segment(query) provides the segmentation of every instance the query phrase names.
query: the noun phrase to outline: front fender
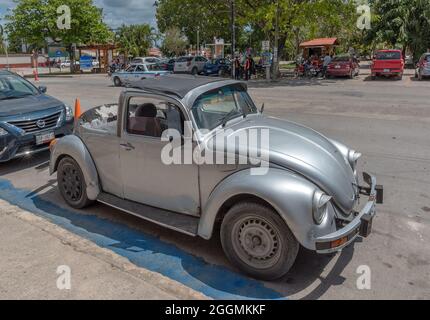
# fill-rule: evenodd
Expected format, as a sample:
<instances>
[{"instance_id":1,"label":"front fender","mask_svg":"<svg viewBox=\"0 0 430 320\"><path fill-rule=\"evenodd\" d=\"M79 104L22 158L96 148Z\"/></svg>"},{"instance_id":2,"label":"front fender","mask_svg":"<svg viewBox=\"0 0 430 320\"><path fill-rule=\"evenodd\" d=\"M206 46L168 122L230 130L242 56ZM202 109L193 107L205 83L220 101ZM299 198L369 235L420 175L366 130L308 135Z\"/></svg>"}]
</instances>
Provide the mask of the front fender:
<instances>
[{"instance_id":1,"label":"front fender","mask_svg":"<svg viewBox=\"0 0 430 320\"><path fill-rule=\"evenodd\" d=\"M101 190L97 170L93 160L88 150L80 138L74 134L60 138L51 151L50 166L50 175L54 174L57 170L59 162L63 156L68 156L74 159L80 167L84 176L87 189L87 195L90 200L96 200Z\"/></svg>"},{"instance_id":2,"label":"front fender","mask_svg":"<svg viewBox=\"0 0 430 320\"><path fill-rule=\"evenodd\" d=\"M209 198L201 217L198 233L202 238L211 239L215 222L218 214L223 204L233 197L243 195L249 195L260 198L270 204L284 220L293 233L300 244L306 248L312 250L316 250L316 238L329 234L336 231L335 214L334 208L330 204L328 214L321 225L316 225L313 219L312 208L314 193L321 190L311 182L304 178L291 172L285 170L274 168L270 168L268 173L263 176L253 176L249 169L238 172L228 177L217 186Z\"/></svg>"}]
</instances>

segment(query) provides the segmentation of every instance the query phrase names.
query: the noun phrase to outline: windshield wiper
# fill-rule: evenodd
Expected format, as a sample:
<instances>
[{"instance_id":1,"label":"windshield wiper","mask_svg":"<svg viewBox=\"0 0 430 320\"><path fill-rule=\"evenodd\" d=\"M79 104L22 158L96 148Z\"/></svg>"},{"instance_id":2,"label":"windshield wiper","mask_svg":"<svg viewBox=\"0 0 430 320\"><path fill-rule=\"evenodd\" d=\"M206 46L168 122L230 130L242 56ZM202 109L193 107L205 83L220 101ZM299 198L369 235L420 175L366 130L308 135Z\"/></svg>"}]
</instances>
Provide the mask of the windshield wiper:
<instances>
[{"instance_id":1,"label":"windshield wiper","mask_svg":"<svg viewBox=\"0 0 430 320\"><path fill-rule=\"evenodd\" d=\"M233 116L244 116L244 114L242 113L238 113L238 110L234 109L233 109L222 118L219 122L216 127L218 127L220 125L224 128L226 126L227 122L231 120Z\"/></svg>"},{"instance_id":2,"label":"windshield wiper","mask_svg":"<svg viewBox=\"0 0 430 320\"><path fill-rule=\"evenodd\" d=\"M23 94L25 95L15 96L7 96L3 98L0 98L0 100L8 100L19 99L27 96L31 96L33 94Z\"/></svg>"}]
</instances>

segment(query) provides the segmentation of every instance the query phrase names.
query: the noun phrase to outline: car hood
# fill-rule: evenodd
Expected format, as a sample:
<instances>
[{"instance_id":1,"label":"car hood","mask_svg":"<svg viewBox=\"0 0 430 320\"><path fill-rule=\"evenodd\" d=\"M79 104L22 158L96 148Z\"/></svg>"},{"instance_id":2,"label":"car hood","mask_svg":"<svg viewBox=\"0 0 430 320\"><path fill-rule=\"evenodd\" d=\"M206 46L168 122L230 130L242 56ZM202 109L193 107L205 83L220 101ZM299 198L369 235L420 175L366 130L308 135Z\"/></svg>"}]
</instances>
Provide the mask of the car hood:
<instances>
[{"instance_id":1,"label":"car hood","mask_svg":"<svg viewBox=\"0 0 430 320\"><path fill-rule=\"evenodd\" d=\"M7 100L0 101L0 118L12 117L34 112L41 111L52 108L63 106L65 104L60 101L47 95L42 94L40 95L36 95L24 97L19 99Z\"/></svg>"},{"instance_id":2,"label":"car hood","mask_svg":"<svg viewBox=\"0 0 430 320\"><path fill-rule=\"evenodd\" d=\"M279 119L262 116L251 116L246 119L234 124L230 127L234 135L244 131L248 133L250 129L255 130L268 129L270 136L269 149L270 163L283 167L303 176L311 181L333 198L336 204L341 208L344 213L350 213L355 206L357 191L357 181L352 168L341 152L330 140L319 133L307 127L291 122ZM235 146L229 145L240 153L240 145L242 141L237 144L234 139L227 139L227 144L236 144ZM213 144L209 141L209 145Z\"/></svg>"}]
</instances>

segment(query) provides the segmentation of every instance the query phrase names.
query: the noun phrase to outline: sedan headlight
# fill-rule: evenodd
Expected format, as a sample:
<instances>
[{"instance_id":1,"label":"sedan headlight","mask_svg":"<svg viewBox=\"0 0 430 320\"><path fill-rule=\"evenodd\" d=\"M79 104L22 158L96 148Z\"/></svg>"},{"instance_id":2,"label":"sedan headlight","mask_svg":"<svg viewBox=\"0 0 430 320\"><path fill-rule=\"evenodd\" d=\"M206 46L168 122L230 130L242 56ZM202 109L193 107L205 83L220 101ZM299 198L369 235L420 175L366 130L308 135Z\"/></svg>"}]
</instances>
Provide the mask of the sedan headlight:
<instances>
[{"instance_id":1,"label":"sedan headlight","mask_svg":"<svg viewBox=\"0 0 430 320\"><path fill-rule=\"evenodd\" d=\"M316 191L314 195L313 202L313 218L315 223L319 225L323 222L328 212L328 205L332 198L332 197L329 196L320 191Z\"/></svg>"},{"instance_id":2,"label":"sedan headlight","mask_svg":"<svg viewBox=\"0 0 430 320\"><path fill-rule=\"evenodd\" d=\"M9 132L8 132L4 129L0 127L0 137L3 136L5 136L9 134Z\"/></svg>"},{"instance_id":3,"label":"sedan headlight","mask_svg":"<svg viewBox=\"0 0 430 320\"><path fill-rule=\"evenodd\" d=\"M73 120L74 116L73 108L70 106L66 104L65 103L66 117L66 121L70 121Z\"/></svg>"}]
</instances>

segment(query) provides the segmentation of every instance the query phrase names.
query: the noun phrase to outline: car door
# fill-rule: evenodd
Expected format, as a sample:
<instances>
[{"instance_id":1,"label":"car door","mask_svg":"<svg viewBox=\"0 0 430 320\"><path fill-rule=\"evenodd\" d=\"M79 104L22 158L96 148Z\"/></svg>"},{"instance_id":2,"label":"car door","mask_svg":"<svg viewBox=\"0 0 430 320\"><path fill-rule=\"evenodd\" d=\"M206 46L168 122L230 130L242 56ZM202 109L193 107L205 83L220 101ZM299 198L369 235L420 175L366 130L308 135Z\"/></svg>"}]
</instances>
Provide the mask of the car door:
<instances>
[{"instance_id":1,"label":"car door","mask_svg":"<svg viewBox=\"0 0 430 320\"><path fill-rule=\"evenodd\" d=\"M146 65L137 65L135 70L133 74L132 81L134 83L143 79L147 76L147 74L146 76L147 70Z\"/></svg>"},{"instance_id":2,"label":"car door","mask_svg":"<svg viewBox=\"0 0 430 320\"><path fill-rule=\"evenodd\" d=\"M166 98L161 98L151 95L139 95L137 96L128 96L123 118L123 128L120 141L120 156L124 198L147 205L180 213L196 216L200 215L200 204L198 170L198 166L193 164L170 164L167 159L161 157L173 145L168 141L162 141L161 136L168 129L178 132L180 142L175 144L175 151L183 152L184 146L181 141L186 114L181 106L177 101Z\"/></svg>"},{"instance_id":3,"label":"car door","mask_svg":"<svg viewBox=\"0 0 430 320\"><path fill-rule=\"evenodd\" d=\"M133 81L134 73L136 69L137 66L131 66L123 73L122 74L120 78L122 78L121 81L125 84L129 84Z\"/></svg>"},{"instance_id":4,"label":"car door","mask_svg":"<svg viewBox=\"0 0 430 320\"><path fill-rule=\"evenodd\" d=\"M199 73L203 71L204 69L204 67L207 61L204 57L196 57L196 61L198 68Z\"/></svg>"}]
</instances>

